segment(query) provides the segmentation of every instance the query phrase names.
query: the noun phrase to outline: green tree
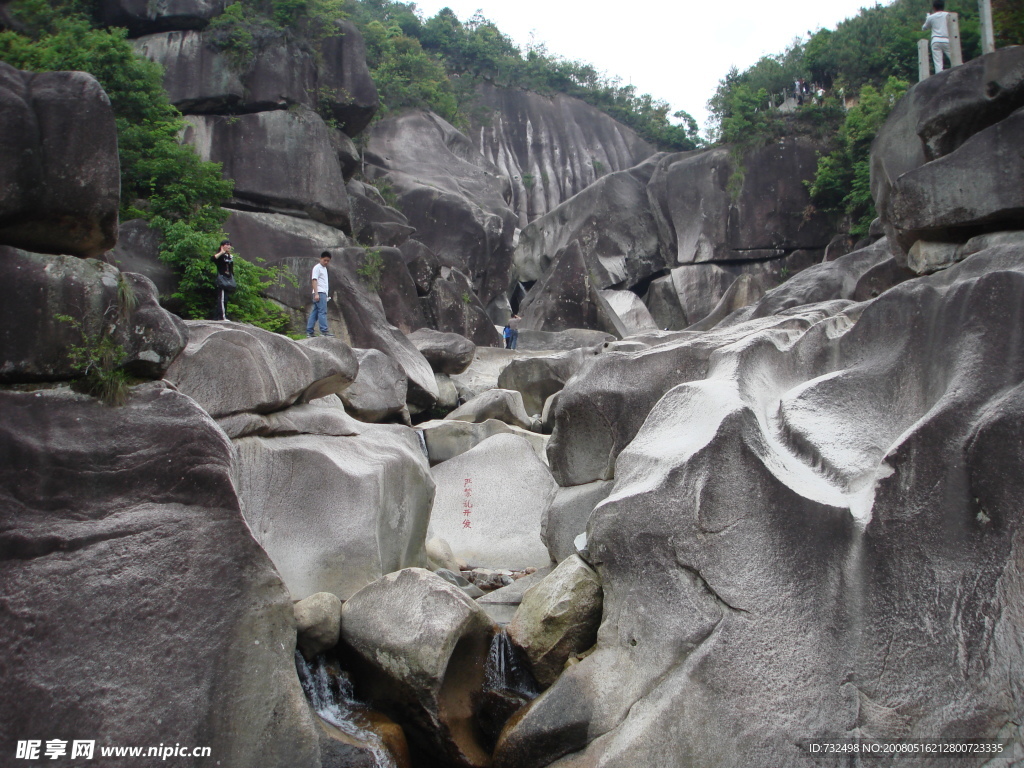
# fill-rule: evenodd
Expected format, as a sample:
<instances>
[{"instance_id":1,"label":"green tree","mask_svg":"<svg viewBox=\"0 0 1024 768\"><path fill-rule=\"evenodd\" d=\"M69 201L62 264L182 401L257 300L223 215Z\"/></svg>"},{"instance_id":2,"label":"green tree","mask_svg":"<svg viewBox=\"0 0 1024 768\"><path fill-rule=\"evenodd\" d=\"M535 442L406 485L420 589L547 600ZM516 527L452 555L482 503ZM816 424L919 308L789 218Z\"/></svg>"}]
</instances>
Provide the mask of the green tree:
<instances>
[{"instance_id":1,"label":"green tree","mask_svg":"<svg viewBox=\"0 0 1024 768\"><path fill-rule=\"evenodd\" d=\"M812 200L824 210L850 217L852 234L866 234L870 223L876 215L870 191L870 151L871 143L893 107L909 87L907 82L891 76L880 93L873 85L866 85L861 89L857 105L849 110L838 136L838 148L829 154L819 157L815 179L809 184Z\"/></svg>"},{"instance_id":2,"label":"green tree","mask_svg":"<svg viewBox=\"0 0 1024 768\"><path fill-rule=\"evenodd\" d=\"M88 4L74 1L46 3L39 0L22 0L11 7L24 32L0 31L0 59L18 68L35 71L81 70L95 76L110 98L116 121L121 177L121 219L143 218L163 232L162 257L176 268L181 279L179 293L191 317L205 317L211 301L213 268L209 257L216 251L226 213L220 206L231 194L233 182L222 179L220 165L202 161L189 146L182 145L177 138L184 125L181 115L166 99L160 67L135 54L122 29L96 29L85 11ZM279 330L283 313L260 295L261 285L280 276L239 259L239 272L249 275L232 298L236 319Z\"/></svg>"}]
</instances>

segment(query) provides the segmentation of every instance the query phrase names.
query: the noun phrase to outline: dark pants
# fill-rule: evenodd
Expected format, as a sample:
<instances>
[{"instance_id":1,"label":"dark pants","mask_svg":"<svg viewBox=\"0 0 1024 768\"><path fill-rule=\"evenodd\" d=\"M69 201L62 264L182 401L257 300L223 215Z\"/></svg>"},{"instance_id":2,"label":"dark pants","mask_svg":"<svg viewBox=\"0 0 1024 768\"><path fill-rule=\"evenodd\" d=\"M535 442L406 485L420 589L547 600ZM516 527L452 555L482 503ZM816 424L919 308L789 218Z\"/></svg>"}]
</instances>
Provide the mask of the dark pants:
<instances>
[{"instance_id":1,"label":"dark pants","mask_svg":"<svg viewBox=\"0 0 1024 768\"><path fill-rule=\"evenodd\" d=\"M227 320L226 313L226 308L227 292L222 289L215 289L215 304L213 312L213 320Z\"/></svg>"},{"instance_id":2,"label":"dark pants","mask_svg":"<svg viewBox=\"0 0 1024 768\"><path fill-rule=\"evenodd\" d=\"M509 341L508 348L513 350L517 349L518 338L519 332L517 329L511 329Z\"/></svg>"}]
</instances>

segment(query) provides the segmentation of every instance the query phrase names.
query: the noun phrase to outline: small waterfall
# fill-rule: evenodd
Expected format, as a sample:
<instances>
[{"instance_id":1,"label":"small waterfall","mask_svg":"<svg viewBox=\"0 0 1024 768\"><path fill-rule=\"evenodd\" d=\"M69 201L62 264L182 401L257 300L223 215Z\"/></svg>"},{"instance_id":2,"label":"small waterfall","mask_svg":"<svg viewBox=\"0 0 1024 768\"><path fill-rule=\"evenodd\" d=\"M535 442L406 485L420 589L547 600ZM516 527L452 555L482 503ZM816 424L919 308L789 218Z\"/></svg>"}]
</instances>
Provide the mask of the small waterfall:
<instances>
[{"instance_id":1,"label":"small waterfall","mask_svg":"<svg viewBox=\"0 0 1024 768\"><path fill-rule=\"evenodd\" d=\"M421 449L426 457L427 457L429 461L429 453L424 433L422 429L416 429L415 432L417 436Z\"/></svg>"},{"instance_id":2,"label":"small waterfall","mask_svg":"<svg viewBox=\"0 0 1024 768\"><path fill-rule=\"evenodd\" d=\"M539 688L527 666L521 659L519 650L514 646L504 628L493 636L485 667L485 685L488 690L510 692L533 699L540 693Z\"/></svg>"},{"instance_id":3,"label":"small waterfall","mask_svg":"<svg viewBox=\"0 0 1024 768\"><path fill-rule=\"evenodd\" d=\"M295 661L301 686L314 711L326 722L336 727L344 733L364 743L373 755L375 768L397 768L393 758L376 733L362 725L363 718L358 710L362 704L355 699L350 681L345 675L332 673L323 655L317 656L312 664L306 661L300 652L296 650Z\"/></svg>"},{"instance_id":4,"label":"small waterfall","mask_svg":"<svg viewBox=\"0 0 1024 768\"><path fill-rule=\"evenodd\" d=\"M540 690L529 669L520 657L520 653L510 640L505 630L501 629L493 638L485 665L485 679L478 714L478 721L483 731L492 741L496 740L503 726L512 715L539 695Z\"/></svg>"}]
</instances>

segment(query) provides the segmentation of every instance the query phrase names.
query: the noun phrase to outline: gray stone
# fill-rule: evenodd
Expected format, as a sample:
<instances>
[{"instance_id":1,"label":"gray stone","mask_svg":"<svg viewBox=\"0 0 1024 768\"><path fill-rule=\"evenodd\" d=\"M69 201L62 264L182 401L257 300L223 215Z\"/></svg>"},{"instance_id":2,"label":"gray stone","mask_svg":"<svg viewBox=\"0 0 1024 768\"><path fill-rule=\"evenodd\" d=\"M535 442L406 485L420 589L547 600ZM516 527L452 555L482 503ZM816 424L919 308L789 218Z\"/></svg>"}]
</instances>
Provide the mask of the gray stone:
<instances>
[{"instance_id":1,"label":"gray stone","mask_svg":"<svg viewBox=\"0 0 1024 768\"><path fill-rule=\"evenodd\" d=\"M185 396L155 383L136 387L127 405L114 408L66 391L0 392L0 599L5 607L0 622L0 637L6 649L0 705L0 750L11 757L21 739L100 740L102 744L155 745L169 741L209 747L223 767L311 768L319 764L315 726L294 671L295 623L289 598L267 555L258 547L242 517L231 477L232 447L210 418Z\"/></svg>"},{"instance_id":2,"label":"gray stone","mask_svg":"<svg viewBox=\"0 0 1024 768\"><path fill-rule=\"evenodd\" d=\"M741 161L737 163L733 150L725 147L666 156L661 159L648 187L654 213L659 222L662 248L669 266L714 261L757 260L782 256L798 249L825 249L832 236L831 225L823 213L813 213L808 217L794 216L792 212L810 210L810 197L804 182L814 177L821 145L805 137L791 137L772 144L743 151Z\"/></svg>"},{"instance_id":3,"label":"gray stone","mask_svg":"<svg viewBox=\"0 0 1024 768\"><path fill-rule=\"evenodd\" d=\"M168 98L174 106L186 113L233 111L241 107L249 111L250 107L245 98L246 89L239 71L199 30L184 30L159 33L142 37L133 42L136 53L158 63L163 69L163 82ZM276 104L263 104L262 109L276 108Z\"/></svg>"},{"instance_id":4,"label":"gray stone","mask_svg":"<svg viewBox=\"0 0 1024 768\"><path fill-rule=\"evenodd\" d=\"M476 345L468 339L458 334L442 332L424 328L410 334L409 338L431 366L436 373L453 374L460 374L465 372L474 360Z\"/></svg>"},{"instance_id":5,"label":"gray stone","mask_svg":"<svg viewBox=\"0 0 1024 768\"><path fill-rule=\"evenodd\" d=\"M667 756L685 755L691 765L807 765L804 733L868 739L999 738L1019 752L1021 742L1019 686L1024 660L1019 641L1024 622L1020 599L1021 482L1024 357L1018 354L1024 254L1018 243L990 247L941 272L901 283L872 300L785 333L749 320L741 343L719 348L719 365L665 393L615 465L615 492L593 513L588 549L604 585L604 616L595 652L571 668L504 733L495 753L496 766L663 765Z\"/></svg>"},{"instance_id":6,"label":"gray stone","mask_svg":"<svg viewBox=\"0 0 1024 768\"><path fill-rule=\"evenodd\" d=\"M597 481L586 484L558 489L551 504L545 513L541 529L541 537L547 547L553 561L560 562L577 553L575 541L578 536L586 531L588 523L595 507L611 493L613 485L611 481Z\"/></svg>"},{"instance_id":7,"label":"gray stone","mask_svg":"<svg viewBox=\"0 0 1024 768\"><path fill-rule=\"evenodd\" d=\"M297 602L293 605L298 634L298 645L307 658L312 658L334 647L340 638L342 602L336 595L326 592L319 592Z\"/></svg>"},{"instance_id":8,"label":"gray stone","mask_svg":"<svg viewBox=\"0 0 1024 768\"><path fill-rule=\"evenodd\" d=\"M498 346L500 338L487 311L474 292L473 284L467 276L457 269L441 267L437 276L431 284L429 293L420 299L425 315L437 330L461 335L479 346Z\"/></svg>"},{"instance_id":9,"label":"gray stone","mask_svg":"<svg viewBox=\"0 0 1024 768\"><path fill-rule=\"evenodd\" d=\"M647 308L636 294L630 291L614 290L601 290L601 295L607 301L613 312L618 316L628 335L658 328L657 324Z\"/></svg>"},{"instance_id":10,"label":"gray stone","mask_svg":"<svg viewBox=\"0 0 1024 768\"><path fill-rule=\"evenodd\" d=\"M128 272L141 274L153 282L164 306L174 306L167 301L178 288L178 277L173 268L159 258L162 236L159 230L149 226L143 219L135 219L119 224L117 245L104 256L106 261L116 267L124 273Z\"/></svg>"},{"instance_id":11,"label":"gray stone","mask_svg":"<svg viewBox=\"0 0 1024 768\"><path fill-rule=\"evenodd\" d=\"M496 388L500 373L509 362L522 354L515 351L498 348L481 347L477 346L474 359L470 366L464 373L452 375L451 378L456 385L463 400L467 401L488 390Z\"/></svg>"},{"instance_id":12,"label":"gray stone","mask_svg":"<svg viewBox=\"0 0 1024 768\"><path fill-rule=\"evenodd\" d=\"M536 455L531 445L520 436L499 434L484 441L469 451L436 466L431 470L438 488L430 521L432 529L449 543L457 557L475 566L506 568L542 567L549 563L549 555L539 535L543 514L555 493L556 486L547 467Z\"/></svg>"},{"instance_id":13,"label":"gray stone","mask_svg":"<svg viewBox=\"0 0 1024 768\"><path fill-rule=\"evenodd\" d=\"M439 569L446 569L457 575L459 571L459 566L449 544L443 539L439 537L429 537L425 543L425 551L428 559L428 563L435 571Z\"/></svg>"},{"instance_id":14,"label":"gray stone","mask_svg":"<svg viewBox=\"0 0 1024 768\"><path fill-rule=\"evenodd\" d=\"M352 137L359 135L369 124L379 107L379 100L377 90L368 68L365 41L353 22L347 19L334 22L339 34L329 36L321 42L318 78L318 93L329 94L328 107L333 118L345 135Z\"/></svg>"},{"instance_id":15,"label":"gray stone","mask_svg":"<svg viewBox=\"0 0 1024 768\"><path fill-rule=\"evenodd\" d=\"M337 395L330 395L307 404L297 405L270 414L239 413L217 419L217 423L230 439L252 436L269 437L304 434L332 436L352 436L361 434L360 424L345 412L343 404Z\"/></svg>"},{"instance_id":16,"label":"gray stone","mask_svg":"<svg viewBox=\"0 0 1024 768\"><path fill-rule=\"evenodd\" d=\"M359 365L359 372L354 381L340 396L347 410L362 421L373 422L383 421L399 413L405 408L407 396L408 382L403 370L390 358L378 350L355 350Z\"/></svg>"},{"instance_id":17,"label":"gray stone","mask_svg":"<svg viewBox=\"0 0 1024 768\"><path fill-rule=\"evenodd\" d=\"M517 219L506 203L507 180L501 178L498 168L486 161L468 138L439 117L428 112L409 111L380 120L372 127L364 157L366 173L374 178L384 176L397 194L401 210L407 213L411 225L416 228L416 239L426 245L444 261L473 277L473 293L485 306L496 296L505 294L510 283L512 243Z\"/></svg>"},{"instance_id":18,"label":"gray stone","mask_svg":"<svg viewBox=\"0 0 1024 768\"><path fill-rule=\"evenodd\" d=\"M162 0L156 3L149 0L99 0L97 7L99 18L104 25L128 27L132 34L137 35L164 30L202 28L214 17L221 14L229 0Z\"/></svg>"},{"instance_id":19,"label":"gray stone","mask_svg":"<svg viewBox=\"0 0 1024 768\"><path fill-rule=\"evenodd\" d=\"M460 589L465 595L471 599L475 599L482 596L486 593L479 587L465 578L455 571L443 568L433 571L439 576L449 583Z\"/></svg>"},{"instance_id":20,"label":"gray stone","mask_svg":"<svg viewBox=\"0 0 1024 768\"><path fill-rule=\"evenodd\" d=\"M194 115L187 116L184 140L193 146L202 159L222 163L224 176L235 180L234 206L272 213L299 214L347 231L350 227L349 207L342 171L331 142L328 128L315 112L301 110L278 110L230 117Z\"/></svg>"},{"instance_id":21,"label":"gray stone","mask_svg":"<svg viewBox=\"0 0 1024 768\"><path fill-rule=\"evenodd\" d=\"M448 375L439 373L434 375L439 394L435 407L438 411L445 412L449 412L456 409L459 405L460 401L458 390L454 383Z\"/></svg>"},{"instance_id":22,"label":"gray stone","mask_svg":"<svg viewBox=\"0 0 1024 768\"><path fill-rule=\"evenodd\" d=\"M1009 117L973 135L952 152L904 174L890 187L885 214L900 246L907 251L913 242L921 240L964 240L976 233L979 227L1002 229L1020 226L1024 219L1024 160L1020 153L1020 138L1024 131L1024 106Z\"/></svg>"},{"instance_id":23,"label":"gray stone","mask_svg":"<svg viewBox=\"0 0 1024 768\"><path fill-rule=\"evenodd\" d=\"M331 592L344 600L385 573L425 563L424 543L434 489L419 442L411 429L396 425L362 425L361 435L350 437L311 435L266 438L248 437L236 440L237 482L246 519L256 539L270 556L295 600L319 592Z\"/></svg>"},{"instance_id":24,"label":"gray stone","mask_svg":"<svg viewBox=\"0 0 1024 768\"><path fill-rule=\"evenodd\" d=\"M86 366L99 363L101 339L108 339L125 354L118 366L139 377L160 378L185 346L189 332L182 321L159 306L153 283L141 275L119 272L116 268L97 260L35 254L0 245L0 334L0 382L10 383L66 380L79 377ZM134 308L120 298L130 292L135 300Z\"/></svg>"},{"instance_id":25,"label":"gray stone","mask_svg":"<svg viewBox=\"0 0 1024 768\"><path fill-rule=\"evenodd\" d=\"M445 416L445 420L454 420L478 423L491 419L496 419L510 425L532 430L536 423L525 411L522 395L516 391L501 389L493 389L482 393Z\"/></svg>"},{"instance_id":26,"label":"gray stone","mask_svg":"<svg viewBox=\"0 0 1024 768\"><path fill-rule=\"evenodd\" d=\"M98 82L85 72L24 73L0 61L0 244L38 252L95 258L116 244L120 186L116 125L109 99Z\"/></svg>"},{"instance_id":27,"label":"gray stone","mask_svg":"<svg viewBox=\"0 0 1024 768\"><path fill-rule=\"evenodd\" d=\"M534 677L541 686L546 688L556 681L569 657L587 650L595 644L602 611L602 589L599 575L576 554L564 560L541 581L526 592L519 608L507 628L508 635L514 644L524 651Z\"/></svg>"},{"instance_id":28,"label":"gray stone","mask_svg":"<svg viewBox=\"0 0 1024 768\"><path fill-rule=\"evenodd\" d=\"M907 267L917 275L926 274L951 266L962 258L962 245L955 243L931 242L919 239L910 249L907 255Z\"/></svg>"},{"instance_id":29,"label":"gray stone","mask_svg":"<svg viewBox=\"0 0 1024 768\"><path fill-rule=\"evenodd\" d=\"M483 684L484 662L496 627L486 614L457 588L431 572L415 567L388 575L361 590L345 603L342 614L342 639L358 660L352 670L358 687L374 706L397 721L406 731L411 745L437 763L465 768L485 768L490 765L490 752L480 743L475 720L475 699Z\"/></svg>"},{"instance_id":30,"label":"gray stone","mask_svg":"<svg viewBox=\"0 0 1024 768\"><path fill-rule=\"evenodd\" d=\"M570 328L585 328L604 332L620 338L628 334L628 330L605 300L590 276L590 269L578 240L573 242L557 255L553 265L544 277L533 285L520 308L523 328L544 331L563 331Z\"/></svg>"},{"instance_id":31,"label":"gray stone","mask_svg":"<svg viewBox=\"0 0 1024 768\"><path fill-rule=\"evenodd\" d=\"M405 216L399 211L387 205L373 187L356 180L349 180L346 186L351 208L353 234L358 242L369 245L399 247L415 232L415 228L410 226Z\"/></svg>"},{"instance_id":32,"label":"gray stone","mask_svg":"<svg viewBox=\"0 0 1024 768\"><path fill-rule=\"evenodd\" d=\"M238 323L207 321L186 321L189 331L189 344L167 371L166 378L182 392L196 400L211 416L222 417L245 411L268 412L279 410L300 400L311 399L343 391L356 376L358 366L350 348L338 339L316 340L315 344L301 343L255 327Z\"/></svg>"},{"instance_id":33,"label":"gray stone","mask_svg":"<svg viewBox=\"0 0 1024 768\"><path fill-rule=\"evenodd\" d=\"M501 88L484 81L476 88L480 106L491 110L491 114L474 127L482 153L511 183L512 206L520 228L592 185L604 175L632 168L655 152L655 148L638 137L634 131L583 101L563 94L543 95L518 88Z\"/></svg>"},{"instance_id":34,"label":"gray stone","mask_svg":"<svg viewBox=\"0 0 1024 768\"><path fill-rule=\"evenodd\" d=\"M555 332L543 331L521 328L517 352L568 350L596 346L615 339L614 335L601 331L579 328L571 328Z\"/></svg>"},{"instance_id":35,"label":"gray stone","mask_svg":"<svg viewBox=\"0 0 1024 768\"><path fill-rule=\"evenodd\" d=\"M540 460L546 462L546 449L548 438L535 432L508 424L496 419L488 419L479 423L445 419L423 422L416 427L422 432L427 448L430 465L441 463L466 452L495 434L513 434L528 440Z\"/></svg>"},{"instance_id":36,"label":"gray stone","mask_svg":"<svg viewBox=\"0 0 1024 768\"><path fill-rule=\"evenodd\" d=\"M586 359L596 354L596 349L578 349L551 355L525 357L512 360L499 374L497 385L500 389L518 391L522 396L523 406L528 414L535 415L541 414L548 399L563 388L565 384L579 369Z\"/></svg>"},{"instance_id":37,"label":"gray stone","mask_svg":"<svg viewBox=\"0 0 1024 768\"><path fill-rule=\"evenodd\" d=\"M515 263L520 280L537 281L549 271L556 256L573 242L577 242L591 277L601 289L620 284L631 285L666 267L660 251L658 226L651 212L647 194L647 184L655 168L655 162L649 161L627 171L616 172L599 179L543 216L534 220L521 231L515 253Z\"/></svg>"}]
</instances>

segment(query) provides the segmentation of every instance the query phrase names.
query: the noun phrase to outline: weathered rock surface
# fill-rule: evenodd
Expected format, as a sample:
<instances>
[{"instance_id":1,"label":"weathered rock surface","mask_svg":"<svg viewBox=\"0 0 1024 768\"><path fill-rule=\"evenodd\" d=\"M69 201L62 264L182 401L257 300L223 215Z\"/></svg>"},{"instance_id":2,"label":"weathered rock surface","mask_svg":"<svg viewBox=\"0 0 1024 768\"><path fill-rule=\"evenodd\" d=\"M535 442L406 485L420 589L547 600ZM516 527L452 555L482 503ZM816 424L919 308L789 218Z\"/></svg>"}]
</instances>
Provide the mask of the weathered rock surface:
<instances>
[{"instance_id":1,"label":"weathered rock surface","mask_svg":"<svg viewBox=\"0 0 1024 768\"><path fill-rule=\"evenodd\" d=\"M496 296L505 294L510 281L512 241L517 219L507 204L507 181L501 177L498 169L483 158L467 137L437 116L427 112L413 111L382 120L369 131L369 142L364 155L367 175L385 176L398 196L401 210L407 212L409 222L416 230L416 239L430 248L443 260L456 266L471 278L475 294L485 306Z\"/></svg>"},{"instance_id":2,"label":"weathered rock surface","mask_svg":"<svg viewBox=\"0 0 1024 768\"><path fill-rule=\"evenodd\" d=\"M267 414L244 412L218 418L217 423L230 439L252 436L268 437L298 435L353 436L361 433L361 424L346 413L343 404L337 395L330 395L310 403L292 406L280 411Z\"/></svg>"},{"instance_id":3,"label":"weathered rock surface","mask_svg":"<svg viewBox=\"0 0 1024 768\"><path fill-rule=\"evenodd\" d=\"M135 388L127 406L112 408L67 392L0 392L0 528L0 635L5 649L0 717L0 750L12 757L19 739L99 740L99 744L160 744L172 733L181 744L208 746L223 766L292 768L318 765L317 733L294 670L295 623L289 598L267 555L256 545L241 515L231 476L231 445L191 399L155 383Z\"/></svg>"},{"instance_id":4,"label":"weathered rock surface","mask_svg":"<svg viewBox=\"0 0 1024 768\"><path fill-rule=\"evenodd\" d=\"M370 245L396 247L401 246L416 230L408 224L408 219L399 211L387 205L377 190L372 186L353 179L348 182L346 187L351 209L353 235L358 242Z\"/></svg>"},{"instance_id":5,"label":"weathered rock surface","mask_svg":"<svg viewBox=\"0 0 1024 768\"><path fill-rule=\"evenodd\" d=\"M662 249L668 266L713 261L757 260L780 257L799 249L825 249L833 234L826 217L819 212L805 216L793 215L794 211L810 210L810 196L803 182L814 177L820 145L804 137L791 137L777 143L744 151L738 165L729 148L722 148L668 155L661 159L648 187L652 210L660 228Z\"/></svg>"},{"instance_id":6,"label":"weathered rock surface","mask_svg":"<svg viewBox=\"0 0 1024 768\"><path fill-rule=\"evenodd\" d=\"M141 219L135 219L122 222L118 228L117 244L103 258L124 273L130 272L143 275L153 282L164 306L170 306L166 299L178 288L178 278L171 266L160 260L159 256L162 239L161 233Z\"/></svg>"},{"instance_id":7,"label":"weathered rock surface","mask_svg":"<svg viewBox=\"0 0 1024 768\"><path fill-rule=\"evenodd\" d=\"M818 251L798 250L786 256L767 261L721 262L686 265L672 269L670 274L651 283L646 302L657 327L670 330L681 330L708 317L738 278L748 274L763 290L767 291L794 277L797 273L822 261L821 255Z\"/></svg>"},{"instance_id":8,"label":"weathered rock surface","mask_svg":"<svg viewBox=\"0 0 1024 768\"><path fill-rule=\"evenodd\" d=\"M202 159L223 164L223 175L235 181L233 207L247 208L265 212L298 214L346 231L350 231L350 214L343 173L331 141L329 130L320 116L308 109L270 111L229 117L196 115L187 116L184 140L193 146Z\"/></svg>"},{"instance_id":9,"label":"weathered rock surface","mask_svg":"<svg viewBox=\"0 0 1024 768\"><path fill-rule=\"evenodd\" d=\"M110 101L97 80L84 72L28 73L0 61L0 244L46 253L96 257L116 244L120 186L116 128Z\"/></svg>"},{"instance_id":10,"label":"weathered rock surface","mask_svg":"<svg viewBox=\"0 0 1024 768\"><path fill-rule=\"evenodd\" d=\"M234 212L225 225L238 252L249 257L260 255L270 265L282 265L296 278L297 286L285 281L266 289L268 296L290 310L295 324L304 329L310 309L308 289L311 270L323 250L331 251L333 258L329 270L330 282L328 314L330 331L355 348L376 349L386 354L402 367L409 381L409 402L423 408L430 408L437 396L436 382L430 366L405 335L388 321L380 297L369 289L357 271L364 266L366 254L362 248L347 248L347 237L340 231L318 223L281 215L241 212Z\"/></svg>"},{"instance_id":11,"label":"weathered rock surface","mask_svg":"<svg viewBox=\"0 0 1024 768\"><path fill-rule=\"evenodd\" d=\"M196 400L211 416L222 417L245 411L268 412L279 410L301 399L313 399L343 391L357 377L358 361L349 347L338 339L316 339L312 344L292 341L286 337L244 324L207 321L187 321L189 344L167 371L166 378L182 392Z\"/></svg>"},{"instance_id":12,"label":"weathered rock surface","mask_svg":"<svg viewBox=\"0 0 1024 768\"><path fill-rule=\"evenodd\" d=\"M943 272L905 282L874 299L803 325L758 329L761 320L747 322L743 341L722 347L707 375L672 388L659 402L617 463L615 489L590 520L589 552L605 586L604 616L596 652L567 671L502 738L495 765L545 766L681 764L677 755L699 765L805 765L804 734L876 739L1001 738L1020 744L1021 610L1021 519L1019 507L1024 368L1017 315L1024 290L1024 250L1005 244L984 249ZM798 311L809 320L813 306Z\"/></svg>"},{"instance_id":13,"label":"weathered rock surface","mask_svg":"<svg viewBox=\"0 0 1024 768\"><path fill-rule=\"evenodd\" d=\"M574 241L578 242L592 278L601 289L620 284L631 285L666 266L660 250L658 226L648 203L647 185L657 164L652 160L631 169L604 176L523 229L515 253L515 262L520 280L535 281L544 276L559 253Z\"/></svg>"},{"instance_id":14,"label":"weathered rock surface","mask_svg":"<svg viewBox=\"0 0 1024 768\"><path fill-rule=\"evenodd\" d=\"M516 391L497 388L482 393L445 416L445 419L478 423L491 419L496 419L510 425L530 430L536 423L525 410L522 395Z\"/></svg>"},{"instance_id":15,"label":"weathered rock surface","mask_svg":"<svg viewBox=\"0 0 1024 768\"><path fill-rule=\"evenodd\" d=\"M513 434L528 440L540 460L546 462L546 449L548 438L535 432L492 418L478 423L450 419L435 420L422 423L416 426L422 433L427 447L429 462L433 465L446 461L467 451L496 434Z\"/></svg>"},{"instance_id":16,"label":"weathered rock surface","mask_svg":"<svg viewBox=\"0 0 1024 768\"><path fill-rule=\"evenodd\" d=\"M601 345L616 338L614 335L605 332L581 328L568 328L563 331L551 332L521 328L517 352L570 350Z\"/></svg>"},{"instance_id":17,"label":"weathered rock surface","mask_svg":"<svg viewBox=\"0 0 1024 768\"><path fill-rule=\"evenodd\" d=\"M475 294L472 280L457 269L441 267L437 276L431 284L429 293L420 299L426 320L439 331L460 334L479 346L499 346L501 339L488 312Z\"/></svg>"},{"instance_id":18,"label":"weathered rock surface","mask_svg":"<svg viewBox=\"0 0 1024 768\"><path fill-rule=\"evenodd\" d=\"M36 254L0 246L0 347L0 382L9 383L69 380L81 375L91 355L98 355L100 339L109 338L125 352L119 366L139 377L159 378L185 346L189 332L182 321L159 306L153 283L141 275L120 272L115 268L98 260ZM118 297L130 290L137 304L129 309ZM83 350L77 357L74 348Z\"/></svg>"},{"instance_id":19,"label":"weathered rock surface","mask_svg":"<svg viewBox=\"0 0 1024 768\"><path fill-rule=\"evenodd\" d=\"M458 334L441 332L430 329L421 329L409 335L409 339L426 359L436 373L459 374L465 372L473 361L477 346L465 337Z\"/></svg>"},{"instance_id":20,"label":"weathered rock surface","mask_svg":"<svg viewBox=\"0 0 1024 768\"><path fill-rule=\"evenodd\" d=\"M619 338L628 335L628 330L601 294L599 286L590 279L590 269L579 241L574 241L561 252L544 278L534 284L521 306L522 327L542 331L562 331L572 328L583 328L605 332Z\"/></svg>"},{"instance_id":21,"label":"weathered rock surface","mask_svg":"<svg viewBox=\"0 0 1024 768\"><path fill-rule=\"evenodd\" d=\"M542 356L516 358L507 364L498 376L497 385L500 389L518 391L522 396L523 405L528 414L540 415L549 397L563 388L565 384L579 369L585 360L597 352L592 349L577 349L571 351Z\"/></svg>"},{"instance_id":22,"label":"weathered rock surface","mask_svg":"<svg viewBox=\"0 0 1024 768\"><path fill-rule=\"evenodd\" d=\"M248 437L234 441L238 458L237 481L245 516L254 536L274 562L294 599L301 599L317 592L331 592L344 600L385 573L426 563L423 548L434 492L425 457L413 430L397 425L361 425L361 435L351 437L308 435L266 438Z\"/></svg>"},{"instance_id":23,"label":"weathered rock surface","mask_svg":"<svg viewBox=\"0 0 1024 768\"><path fill-rule=\"evenodd\" d=\"M473 565L494 568L542 567L549 563L549 556L539 534L542 516L554 495L556 486L546 465L538 459L529 442L515 435L498 434L485 440L467 452L435 466L432 470L437 489L431 520L432 530L448 541L457 557Z\"/></svg>"},{"instance_id":24,"label":"weathered rock surface","mask_svg":"<svg viewBox=\"0 0 1024 768\"><path fill-rule=\"evenodd\" d=\"M137 35L171 29L191 29L202 28L214 17L220 14L227 4L228 0L163 0L156 2L149 0L101 0L97 3L99 16L102 23L108 26L127 26L132 34Z\"/></svg>"},{"instance_id":25,"label":"weathered rock surface","mask_svg":"<svg viewBox=\"0 0 1024 768\"><path fill-rule=\"evenodd\" d=\"M352 667L357 684L374 706L397 721L406 731L412 749L431 761L460 768L486 768L490 763L490 755L480 742L475 720L475 697L483 684L484 662L496 627L483 611L457 588L425 569L409 568L386 576L354 594L342 608L342 639L356 662Z\"/></svg>"},{"instance_id":26,"label":"weathered rock surface","mask_svg":"<svg viewBox=\"0 0 1024 768\"><path fill-rule=\"evenodd\" d=\"M369 422L379 422L400 413L406 405L408 386L408 380L401 368L390 358L377 350L354 350L359 363L359 371L354 381L340 396L347 410L359 419Z\"/></svg>"},{"instance_id":27,"label":"weathered rock surface","mask_svg":"<svg viewBox=\"0 0 1024 768\"><path fill-rule=\"evenodd\" d=\"M587 484L558 489L551 504L545 513L541 530L541 537L547 547L553 561L560 563L567 558L576 554L577 549L574 543L579 535L585 532L594 508L611 493L613 485L612 481L596 481Z\"/></svg>"},{"instance_id":28,"label":"weathered rock surface","mask_svg":"<svg viewBox=\"0 0 1024 768\"><path fill-rule=\"evenodd\" d=\"M554 683L570 656L587 650L595 644L601 619L602 603L602 589L599 575L575 553L564 560L541 581L527 591L518 610L506 630L513 643L524 651L534 678L544 689Z\"/></svg>"},{"instance_id":29,"label":"weathered rock surface","mask_svg":"<svg viewBox=\"0 0 1024 768\"><path fill-rule=\"evenodd\" d=\"M477 127L480 151L512 184L512 205L521 228L593 184L606 174L631 169L656 151L628 128L586 103L564 95L546 96L519 89L501 88L485 83L477 88L479 103L494 110L487 123Z\"/></svg>"},{"instance_id":30,"label":"weathered rock surface","mask_svg":"<svg viewBox=\"0 0 1024 768\"><path fill-rule=\"evenodd\" d=\"M978 225L994 225L1020 217L1009 209L1021 207L1013 184L1024 172L1019 155L1013 155L1013 136L1019 132L1019 116L1000 130L999 125L1024 106L1024 49L1009 47L967 62L964 66L946 70L914 86L895 107L872 144L871 169L871 190L884 230L904 255L925 230L932 230L931 240L963 241L977 233ZM931 162L955 154L959 156L929 170ZM964 147L971 137L986 131L986 138ZM912 210L912 199L925 207L920 211ZM910 174L904 187L897 183L906 174ZM901 217L907 212L913 217L907 221ZM937 182L936 186L927 189L924 184Z\"/></svg>"},{"instance_id":31,"label":"weathered rock surface","mask_svg":"<svg viewBox=\"0 0 1024 768\"><path fill-rule=\"evenodd\" d=\"M659 328L647 308L636 294L627 290L601 290L601 294L618 318L629 335Z\"/></svg>"},{"instance_id":32,"label":"weathered rock surface","mask_svg":"<svg viewBox=\"0 0 1024 768\"><path fill-rule=\"evenodd\" d=\"M332 648L337 644L340 634L342 602L336 595L326 592L319 592L297 602L293 605L298 634L298 645L308 659Z\"/></svg>"}]
</instances>

